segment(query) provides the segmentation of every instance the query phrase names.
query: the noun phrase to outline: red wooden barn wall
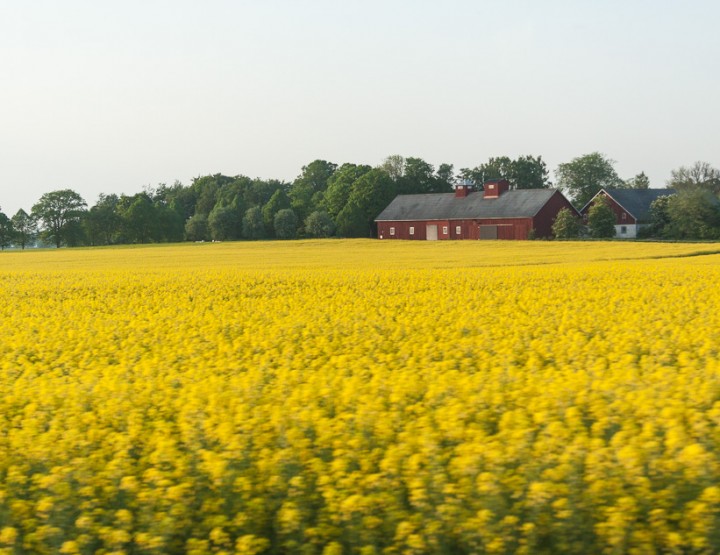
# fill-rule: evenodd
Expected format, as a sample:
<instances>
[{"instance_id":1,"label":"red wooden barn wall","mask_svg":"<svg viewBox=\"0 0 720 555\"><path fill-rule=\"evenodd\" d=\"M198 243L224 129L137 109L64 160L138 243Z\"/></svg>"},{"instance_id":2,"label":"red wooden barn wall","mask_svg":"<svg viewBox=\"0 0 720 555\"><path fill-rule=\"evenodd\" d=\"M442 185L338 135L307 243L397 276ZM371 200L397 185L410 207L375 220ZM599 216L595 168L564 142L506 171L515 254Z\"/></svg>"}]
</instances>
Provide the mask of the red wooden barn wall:
<instances>
[{"instance_id":1,"label":"red wooden barn wall","mask_svg":"<svg viewBox=\"0 0 720 555\"><path fill-rule=\"evenodd\" d=\"M557 215L562 208L568 208L573 214L577 213L571 203L557 190L534 217L535 237L550 237L552 234L552 226Z\"/></svg>"},{"instance_id":2,"label":"red wooden barn wall","mask_svg":"<svg viewBox=\"0 0 720 555\"><path fill-rule=\"evenodd\" d=\"M478 240L480 236L480 226L490 225L497 226L497 238L508 240L523 240L528 238L529 230L532 229L533 223L531 218L508 218L504 219L437 220L401 221L392 222L388 221L378 222L378 238L387 239L427 240L427 225L437 225L438 231L438 240L458 240L467 239ZM410 235L410 227L414 227L414 234ZM394 234L389 233L394 227ZM457 227L461 228L458 234Z\"/></svg>"}]
</instances>

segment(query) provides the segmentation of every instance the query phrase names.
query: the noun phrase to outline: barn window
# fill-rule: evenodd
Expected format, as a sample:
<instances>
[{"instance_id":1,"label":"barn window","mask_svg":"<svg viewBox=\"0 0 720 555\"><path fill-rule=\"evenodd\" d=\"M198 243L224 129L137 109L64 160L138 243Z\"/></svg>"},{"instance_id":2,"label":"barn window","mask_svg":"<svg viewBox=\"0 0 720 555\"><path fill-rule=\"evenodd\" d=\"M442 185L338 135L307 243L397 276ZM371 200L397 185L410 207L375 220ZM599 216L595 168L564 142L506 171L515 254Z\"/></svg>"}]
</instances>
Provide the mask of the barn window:
<instances>
[{"instance_id":1,"label":"barn window","mask_svg":"<svg viewBox=\"0 0 720 555\"><path fill-rule=\"evenodd\" d=\"M409 229L409 235L414 235L415 230L414 226L410 226Z\"/></svg>"},{"instance_id":2,"label":"barn window","mask_svg":"<svg viewBox=\"0 0 720 555\"><path fill-rule=\"evenodd\" d=\"M461 235L461 226L457 225L455 230L456 234L457 235Z\"/></svg>"},{"instance_id":3,"label":"barn window","mask_svg":"<svg viewBox=\"0 0 720 555\"><path fill-rule=\"evenodd\" d=\"M626 212L622 212L621 217L622 221L625 221L627 218L627 214Z\"/></svg>"},{"instance_id":4,"label":"barn window","mask_svg":"<svg viewBox=\"0 0 720 555\"><path fill-rule=\"evenodd\" d=\"M443 226L443 234L446 235L448 234L448 226Z\"/></svg>"},{"instance_id":5,"label":"barn window","mask_svg":"<svg viewBox=\"0 0 720 555\"><path fill-rule=\"evenodd\" d=\"M627 227L625 226L621 226L620 229L620 233L623 234L627 234Z\"/></svg>"},{"instance_id":6,"label":"barn window","mask_svg":"<svg viewBox=\"0 0 720 555\"><path fill-rule=\"evenodd\" d=\"M395 227L390 227L390 235L393 236L395 235Z\"/></svg>"}]
</instances>

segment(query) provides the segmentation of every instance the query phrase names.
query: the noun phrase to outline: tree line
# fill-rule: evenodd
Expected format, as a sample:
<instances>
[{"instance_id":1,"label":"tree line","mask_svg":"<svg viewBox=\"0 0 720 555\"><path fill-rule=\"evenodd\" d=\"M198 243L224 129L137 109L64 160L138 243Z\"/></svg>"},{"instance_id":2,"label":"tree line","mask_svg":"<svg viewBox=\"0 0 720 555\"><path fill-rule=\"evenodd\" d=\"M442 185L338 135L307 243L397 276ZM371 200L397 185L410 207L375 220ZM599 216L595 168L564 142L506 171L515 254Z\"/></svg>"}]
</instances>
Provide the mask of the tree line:
<instances>
[{"instance_id":1,"label":"tree line","mask_svg":"<svg viewBox=\"0 0 720 555\"><path fill-rule=\"evenodd\" d=\"M548 168L541 156L493 157L473 168L462 168L456 172L452 164L442 163L437 168L420 158L391 155L378 166L347 163L341 165L318 159L303 167L295 181L252 179L244 175L230 176L219 174L197 177L187 186L177 182L172 185L160 184L133 195L102 194L91 208L80 195L71 189L54 190L43 195L29 212L21 209L10 218L0 211L0 247L24 248L37 242L58 247L67 246L130 244L158 242L287 239L302 237L372 237L374 230L373 220L396 195L451 192L457 180L474 183L479 190L488 179L507 178L512 189L559 187L580 208L603 187L650 188L649 180L643 172L629 179L620 179L614 167L615 162L597 151L559 165L555 172L555 184L550 181ZM717 198L720 193L720 171L703 161L673 171L666 185L679 192L654 208L653 237L720 239L720 215ZM688 219L696 223L688 227Z\"/></svg>"}]
</instances>

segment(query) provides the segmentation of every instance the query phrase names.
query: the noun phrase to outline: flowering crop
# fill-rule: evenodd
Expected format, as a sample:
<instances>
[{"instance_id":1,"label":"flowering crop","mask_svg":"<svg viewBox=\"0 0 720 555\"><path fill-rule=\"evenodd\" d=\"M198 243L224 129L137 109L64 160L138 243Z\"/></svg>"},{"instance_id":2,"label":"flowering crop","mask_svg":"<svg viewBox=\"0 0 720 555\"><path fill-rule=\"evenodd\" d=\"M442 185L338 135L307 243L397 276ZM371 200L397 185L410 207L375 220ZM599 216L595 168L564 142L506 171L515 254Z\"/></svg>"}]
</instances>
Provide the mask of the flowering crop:
<instances>
[{"instance_id":1,"label":"flowering crop","mask_svg":"<svg viewBox=\"0 0 720 555\"><path fill-rule=\"evenodd\" d=\"M720 257L710 245L649 245L634 243L426 243L363 241L313 241L4 253L0 261L0 553L233 553L374 554L468 553L717 553L720 549Z\"/></svg>"}]
</instances>

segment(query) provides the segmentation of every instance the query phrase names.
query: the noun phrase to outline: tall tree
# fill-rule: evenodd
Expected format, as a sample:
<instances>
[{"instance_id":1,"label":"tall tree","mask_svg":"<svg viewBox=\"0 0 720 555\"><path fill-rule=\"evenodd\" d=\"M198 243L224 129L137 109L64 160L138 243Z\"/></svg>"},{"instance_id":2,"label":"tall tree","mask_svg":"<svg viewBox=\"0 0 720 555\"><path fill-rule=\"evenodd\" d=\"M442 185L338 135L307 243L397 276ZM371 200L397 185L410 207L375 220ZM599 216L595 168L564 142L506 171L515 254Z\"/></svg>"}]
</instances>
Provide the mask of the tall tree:
<instances>
[{"instance_id":1,"label":"tall tree","mask_svg":"<svg viewBox=\"0 0 720 555\"><path fill-rule=\"evenodd\" d=\"M666 229L666 236L677 239L695 239L710 240L720 238L720 206L717 198L708 190L698 187L682 191L670 197L667 202L667 214L670 221Z\"/></svg>"},{"instance_id":2,"label":"tall tree","mask_svg":"<svg viewBox=\"0 0 720 555\"><path fill-rule=\"evenodd\" d=\"M259 206L255 206L248 209L243 217L242 226L242 233L244 238L251 239L260 239L265 237L266 235L265 227L262 215L262 211Z\"/></svg>"},{"instance_id":3,"label":"tall tree","mask_svg":"<svg viewBox=\"0 0 720 555\"><path fill-rule=\"evenodd\" d=\"M373 232L374 219L389 203L397 193L397 185L383 169L375 168L357 180L349 199L342 211L338 214L337 225L339 234L349 237L371 237Z\"/></svg>"},{"instance_id":4,"label":"tall tree","mask_svg":"<svg viewBox=\"0 0 720 555\"><path fill-rule=\"evenodd\" d=\"M549 173L546 165L541 156L523 155L514 160L506 156L492 157L486 162L472 169L464 168L460 170L461 179L473 181L479 187L487 180L494 179L504 179L508 181L512 189L524 189L549 188L551 184L548 178Z\"/></svg>"},{"instance_id":5,"label":"tall tree","mask_svg":"<svg viewBox=\"0 0 720 555\"><path fill-rule=\"evenodd\" d=\"M276 214L281 210L290 208L290 200L283 189L279 189L274 192L272 196L262 208L263 220L266 228L266 232L270 235L274 235L274 219Z\"/></svg>"},{"instance_id":6,"label":"tall tree","mask_svg":"<svg viewBox=\"0 0 720 555\"><path fill-rule=\"evenodd\" d=\"M667 235L671 221L668 209L670 197L669 195L663 195L654 200L650 206L650 224L648 232L650 236L663 237Z\"/></svg>"},{"instance_id":7,"label":"tall tree","mask_svg":"<svg viewBox=\"0 0 720 555\"><path fill-rule=\"evenodd\" d=\"M335 230L335 225L333 220L327 212L323 211L316 211L311 213L306 220L305 229L306 234L311 237L324 238L332 236Z\"/></svg>"},{"instance_id":8,"label":"tall tree","mask_svg":"<svg viewBox=\"0 0 720 555\"><path fill-rule=\"evenodd\" d=\"M15 231L13 227L12 220L4 213L0 211L0 250L3 250L12 244L15 235Z\"/></svg>"},{"instance_id":9,"label":"tall tree","mask_svg":"<svg viewBox=\"0 0 720 555\"><path fill-rule=\"evenodd\" d=\"M389 155L382 163L379 167L387 173L391 180L398 182L397 181L404 176L405 166L405 160L403 156L399 155Z\"/></svg>"},{"instance_id":10,"label":"tall tree","mask_svg":"<svg viewBox=\"0 0 720 555\"><path fill-rule=\"evenodd\" d=\"M610 188L624 186L614 168L614 161L598 152L594 152L575 158L569 162L560 164L556 171L556 181L558 186L567 192L577 206L583 206L592 199L595 194L603 188Z\"/></svg>"},{"instance_id":11,"label":"tall tree","mask_svg":"<svg viewBox=\"0 0 720 555\"><path fill-rule=\"evenodd\" d=\"M548 188L552 185L549 179L549 172L546 165L541 156L534 157L529 155L519 157L512 162L510 181L512 187L516 189L535 189Z\"/></svg>"},{"instance_id":12,"label":"tall tree","mask_svg":"<svg viewBox=\"0 0 720 555\"><path fill-rule=\"evenodd\" d=\"M400 194L418 194L435 192L435 182L434 167L423 159L414 157L405 158L404 176L396 182L398 183L397 189Z\"/></svg>"},{"instance_id":13,"label":"tall tree","mask_svg":"<svg viewBox=\"0 0 720 555\"><path fill-rule=\"evenodd\" d=\"M648 177L643 171L632 178L626 181L626 186L631 189L650 189L650 182Z\"/></svg>"},{"instance_id":14,"label":"tall tree","mask_svg":"<svg viewBox=\"0 0 720 555\"><path fill-rule=\"evenodd\" d=\"M54 243L57 248L71 239L87 204L80 195L74 191L69 189L54 191L44 194L32 209L32 214L42 225L42 234L45 239Z\"/></svg>"},{"instance_id":15,"label":"tall tree","mask_svg":"<svg viewBox=\"0 0 720 555\"><path fill-rule=\"evenodd\" d=\"M451 164L443 163L439 165L439 166L436 172L436 179L439 183L439 187L444 190L452 191L454 184L454 166Z\"/></svg>"},{"instance_id":16,"label":"tall tree","mask_svg":"<svg viewBox=\"0 0 720 555\"><path fill-rule=\"evenodd\" d=\"M204 241L210 239L210 231L208 223L208 216L198 212L185 223L185 235L188 241Z\"/></svg>"},{"instance_id":17,"label":"tall tree","mask_svg":"<svg viewBox=\"0 0 720 555\"><path fill-rule=\"evenodd\" d=\"M287 208L279 210L274 216L273 225L275 236L280 239L292 239L296 237L297 233L298 221L297 217L292 209Z\"/></svg>"},{"instance_id":18,"label":"tall tree","mask_svg":"<svg viewBox=\"0 0 720 555\"><path fill-rule=\"evenodd\" d=\"M322 160L316 160L302 168L302 172L295 180L290 188L288 195L291 201L291 207L296 214L300 222L303 222L310 213L319 207L326 189L328 185L328 181L337 168L336 164Z\"/></svg>"},{"instance_id":19,"label":"tall tree","mask_svg":"<svg viewBox=\"0 0 720 555\"><path fill-rule=\"evenodd\" d=\"M12 222L15 233L16 243L20 244L21 248L25 249L28 244L33 240L37 226L35 220L21 208L16 213L12 218Z\"/></svg>"},{"instance_id":20,"label":"tall tree","mask_svg":"<svg viewBox=\"0 0 720 555\"><path fill-rule=\"evenodd\" d=\"M100 194L97 202L87 213L84 221L86 229L86 234L91 245L108 245L114 243L121 228L123 221L118 211L120 199L117 195L113 194L106 195Z\"/></svg>"},{"instance_id":21,"label":"tall tree","mask_svg":"<svg viewBox=\"0 0 720 555\"><path fill-rule=\"evenodd\" d=\"M683 166L671 171L671 177L667 184L668 188L672 188L678 191L682 191L696 189L700 189L708 191L716 195L720 194L720 170L703 161L697 161L690 167Z\"/></svg>"},{"instance_id":22,"label":"tall tree","mask_svg":"<svg viewBox=\"0 0 720 555\"><path fill-rule=\"evenodd\" d=\"M129 204L122 214L123 222L126 232L126 239L135 243L147 243L155 240L160 233L157 209L152 202L148 194L143 192L135 195L130 199Z\"/></svg>"},{"instance_id":23,"label":"tall tree","mask_svg":"<svg viewBox=\"0 0 720 555\"><path fill-rule=\"evenodd\" d=\"M220 241L238 239L241 220L237 210L232 206L222 206L216 205L208 217L208 223L212 239Z\"/></svg>"},{"instance_id":24,"label":"tall tree","mask_svg":"<svg viewBox=\"0 0 720 555\"><path fill-rule=\"evenodd\" d=\"M327 188L324 193L323 205L331 217L336 217L348 201L354 184L358 179L373 169L367 165L358 165L350 163L346 163L339 167L328 180Z\"/></svg>"}]
</instances>

